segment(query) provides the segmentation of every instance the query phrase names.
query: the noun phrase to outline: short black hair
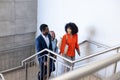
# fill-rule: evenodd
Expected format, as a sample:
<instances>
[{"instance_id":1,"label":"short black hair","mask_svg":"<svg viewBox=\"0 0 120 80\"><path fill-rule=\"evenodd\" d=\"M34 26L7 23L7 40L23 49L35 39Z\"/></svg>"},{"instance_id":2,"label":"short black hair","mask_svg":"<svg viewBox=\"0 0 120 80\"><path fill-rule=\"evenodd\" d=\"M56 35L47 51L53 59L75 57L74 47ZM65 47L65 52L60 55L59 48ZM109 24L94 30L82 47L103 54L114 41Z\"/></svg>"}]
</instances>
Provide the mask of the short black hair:
<instances>
[{"instance_id":1,"label":"short black hair","mask_svg":"<svg viewBox=\"0 0 120 80\"><path fill-rule=\"evenodd\" d=\"M40 29L41 32L45 30L47 26L48 28L48 25L46 24L41 24Z\"/></svg>"},{"instance_id":2,"label":"short black hair","mask_svg":"<svg viewBox=\"0 0 120 80\"><path fill-rule=\"evenodd\" d=\"M72 35L76 34L77 32L78 34L78 28L76 24L71 22L69 24L68 22L65 26L65 30L67 33L67 29L70 28L72 31Z\"/></svg>"}]
</instances>

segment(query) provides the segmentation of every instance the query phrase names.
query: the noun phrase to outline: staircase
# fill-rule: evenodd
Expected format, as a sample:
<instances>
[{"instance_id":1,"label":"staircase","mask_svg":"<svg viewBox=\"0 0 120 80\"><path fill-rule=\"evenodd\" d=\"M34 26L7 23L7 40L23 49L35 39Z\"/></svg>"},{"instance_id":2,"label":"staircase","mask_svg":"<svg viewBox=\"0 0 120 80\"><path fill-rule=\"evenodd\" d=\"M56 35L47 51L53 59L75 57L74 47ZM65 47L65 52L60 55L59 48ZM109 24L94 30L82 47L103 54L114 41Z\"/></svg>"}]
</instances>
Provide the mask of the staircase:
<instances>
[{"instance_id":1,"label":"staircase","mask_svg":"<svg viewBox=\"0 0 120 80\"><path fill-rule=\"evenodd\" d=\"M16 69L12 69L5 71L1 72L4 76L5 80L37 80L38 70L39 72L39 67L36 61L37 61L36 59L36 55L42 53L43 51L47 51L53 54L56 54L56 56L68 61L70 60L65 59L59 55L53 52L46 49L38 53L33 55L22 61L22 65L18 67L14 68ZM110 50L108 49L109 48L101 44L99 44L92 42L84 41L84 42L80 44L81 49L82 51L81 50L81 55L80 57L76 56L76 61L72 61L74 62L76 66L72 69L77 69L78 67L82 67L86 65L82 65L83 63L83 62L85 63L86 62L88 63L93 61L94 60L90 58L92 58L102 54L107 52L108 50L108 52L112 50L111 49L114 50L117 48L114 49L110 48ZM92 75L89 75L80 79L77 80L102 80L100 76L99 78L99 76L95 74L90 74ZM52 77L50 79L54 78L55 76L59 76L58 73L60 71L57 71L62 69L55 69L57 70L52 73ZM56 59L56 68L60 68L59 67L61 63L58 59L58 62ZM66 65L62 64L63 65L66 67L67 67ZM95 53L96 54L91 54L91 53ZM47 55L46 55L46 56L50 57ZM94 51L93 48L95 49ZM70 67L72 70L71 66ZM91 48L92 50L90 50ZM65 71L64 73L66 73ZM91 47L92 45L92 48ZM107 51L104 51L105 50ZM94 59L95 61L95 58ZM81 64L78 64L79 63ZM85 62L84 61L85 60Z\"/></svg>"},{"instance_id":2,"label":"staircase","mask_svg":"<svg viewBox=\"0 0 120 80\"><path fill-rule=\"evenodd\" d=\"M39 70L39 69L38 65L34 64L30 65L27 65L27 69L24 67L19 68L15 70L13 70L3 74L5 79L5 80L37 80L37 73ZM27 74L26 72L27 70ZM27 79L26 78L27 75Z\"/></svg>"}]
</instances>

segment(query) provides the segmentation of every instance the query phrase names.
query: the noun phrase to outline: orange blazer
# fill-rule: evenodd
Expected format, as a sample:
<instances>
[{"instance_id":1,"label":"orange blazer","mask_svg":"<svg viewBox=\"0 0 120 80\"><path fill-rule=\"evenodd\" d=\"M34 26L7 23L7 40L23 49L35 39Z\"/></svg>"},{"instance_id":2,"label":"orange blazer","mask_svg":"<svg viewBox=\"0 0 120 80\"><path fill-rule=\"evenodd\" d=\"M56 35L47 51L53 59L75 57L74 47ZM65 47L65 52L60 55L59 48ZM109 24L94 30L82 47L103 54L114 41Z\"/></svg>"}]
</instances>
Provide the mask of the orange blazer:
<instances>
[{"instance_id":1,"label":"orange blazer","mask_svg":"<svg viewBox=\"0 0 120 80\"><path fill-rule=\"evenodd\" d=\"M62 41L60 51L61 54L65 54L63 53L64 51L65 45L68 44L68 49L67 56L72 57L76 56L75 55L75 49L78 49L79 50L78 40L78 36L79 35L75 34L71 37L70 38L70 34L65 34L62 39Z\"/></svg>"}]
</instances>

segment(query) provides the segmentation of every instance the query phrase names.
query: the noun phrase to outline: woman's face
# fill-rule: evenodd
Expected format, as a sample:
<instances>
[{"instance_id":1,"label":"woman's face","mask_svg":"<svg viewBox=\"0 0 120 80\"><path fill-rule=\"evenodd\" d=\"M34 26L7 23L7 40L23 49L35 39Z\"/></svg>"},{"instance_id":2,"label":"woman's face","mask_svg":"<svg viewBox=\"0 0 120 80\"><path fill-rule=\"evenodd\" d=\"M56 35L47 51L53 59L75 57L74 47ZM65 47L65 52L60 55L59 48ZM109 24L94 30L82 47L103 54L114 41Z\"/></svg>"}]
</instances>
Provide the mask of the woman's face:
<instances>
[{"instance_id":1,"label":"woman's face","mask_svg":"<svg viewBox=\"0 0 120 80\"><path fill-rule=\"evenodd\" d=\"M68 27L67 29L67 33L70 34L72 34L72 30Z\"/></svg>"},{"instance_id":2,"label":"woman's face","mask_svg":"<svg viewBox=\"0 0 120 80\"><path fill-rule=\"evenodd\" d=\"M55 38L55 33L51 31L50 30L50 34L53 39Z\"/></svg>"}]
</instances>

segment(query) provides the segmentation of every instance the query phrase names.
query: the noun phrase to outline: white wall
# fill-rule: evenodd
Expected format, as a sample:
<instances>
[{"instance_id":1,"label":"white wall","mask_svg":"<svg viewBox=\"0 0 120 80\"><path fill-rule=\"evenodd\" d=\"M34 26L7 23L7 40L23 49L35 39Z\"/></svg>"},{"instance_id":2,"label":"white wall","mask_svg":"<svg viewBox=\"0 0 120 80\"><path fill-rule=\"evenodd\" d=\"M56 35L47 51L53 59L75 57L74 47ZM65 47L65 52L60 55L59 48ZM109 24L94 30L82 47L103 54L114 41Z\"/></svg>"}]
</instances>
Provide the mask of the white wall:
<instances>
[{"instance_id":1,"label":"white wall","mask_svg":"<svg viewBox=\"0 0 120 80\"><path fill-rule=\"evenodd\" d=\"M38 0L38 34L40 33L39 30L39 28L40 24L45 23L49 25L50 30L54 30L56 32L57 38L58 38L64 34L65 33L64 28L65 24L69 22L74 22L78 25L79 29L79 42L83 41L84 39L88 39L89 37L89 31L92 27L95 31L95 34L90 38L93 40L107 45L112 46L116 45L120 43L120 36L119 38L120 32L120 0Z\"/></svg>"}]
</instances>

